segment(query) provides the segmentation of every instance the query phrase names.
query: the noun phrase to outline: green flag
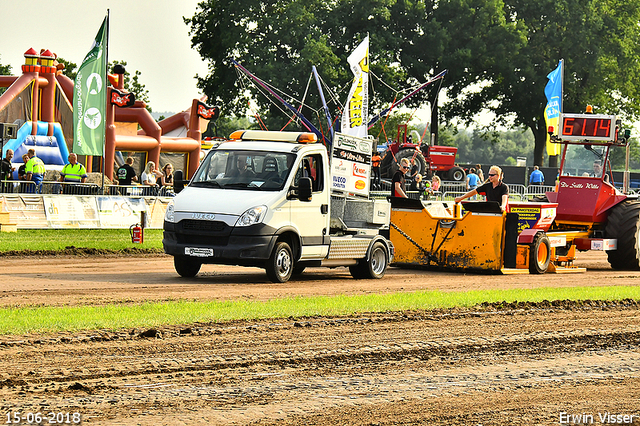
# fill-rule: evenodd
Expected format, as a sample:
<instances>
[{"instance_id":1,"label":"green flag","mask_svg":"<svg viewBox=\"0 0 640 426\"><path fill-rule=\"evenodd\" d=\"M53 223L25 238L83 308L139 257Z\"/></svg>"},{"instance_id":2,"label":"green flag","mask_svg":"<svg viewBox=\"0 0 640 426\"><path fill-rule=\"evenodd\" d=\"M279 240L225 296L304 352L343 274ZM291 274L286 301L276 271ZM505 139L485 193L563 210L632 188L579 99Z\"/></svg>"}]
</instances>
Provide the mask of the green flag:
<instances>
[{"instance_id":1,"label":"green flag","mask_svg":"<svg viewBox=\"0 0 640 426\"><path fill-rule=\"evenodd\" d=\"M104 146L106 111L106 85L108 22L108 14L103 22L92 46L79 69L75 80L73 101L74 123L74 137L73 152L80 155L91 155L102 156L104 152Z\"/></svg>"}]
</instances>

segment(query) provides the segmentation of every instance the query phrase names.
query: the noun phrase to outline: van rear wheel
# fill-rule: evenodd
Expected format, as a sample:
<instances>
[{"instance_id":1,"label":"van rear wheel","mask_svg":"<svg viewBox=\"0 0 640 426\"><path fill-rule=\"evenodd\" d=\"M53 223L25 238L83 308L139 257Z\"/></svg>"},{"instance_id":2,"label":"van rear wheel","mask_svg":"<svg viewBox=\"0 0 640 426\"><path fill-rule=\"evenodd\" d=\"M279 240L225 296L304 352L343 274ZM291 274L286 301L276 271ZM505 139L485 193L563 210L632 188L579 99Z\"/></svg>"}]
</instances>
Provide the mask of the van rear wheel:
<instances>
[{"instance_id":1,"label":"van rear wheel","mask_svg":"<svg viewBox=\"0 0 640 426\"><path fill-rule=\"evenodd\" d=\"M385 246L380 242L375 242L372 247L368 259L363 259L358 264L348 267L353 278L358 279L379 279L383 277L386 271L388 264L388 258Z\"/></svg>"}]
</instances>

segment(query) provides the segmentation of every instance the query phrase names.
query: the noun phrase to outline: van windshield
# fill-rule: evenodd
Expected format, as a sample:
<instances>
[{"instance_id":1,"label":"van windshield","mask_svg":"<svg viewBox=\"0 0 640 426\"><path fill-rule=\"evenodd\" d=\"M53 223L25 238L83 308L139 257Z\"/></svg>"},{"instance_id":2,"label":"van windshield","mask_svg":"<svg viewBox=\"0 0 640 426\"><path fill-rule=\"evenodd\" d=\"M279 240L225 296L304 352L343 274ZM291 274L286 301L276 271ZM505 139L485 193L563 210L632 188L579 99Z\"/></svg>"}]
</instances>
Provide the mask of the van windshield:
<instances>
[{"instance_id":1,"label":"van windshield","mask_svg":"<svg viewBox=\"0 0 640 426\"><path fill-rule=\"evenodd\" d=\"M255 151L215 150L209 152L198 169L190 184L194 186L254 190L278 191L282 189L295 159L295 155L288 153L279 153Z\"/></svg>"}]
</instances>

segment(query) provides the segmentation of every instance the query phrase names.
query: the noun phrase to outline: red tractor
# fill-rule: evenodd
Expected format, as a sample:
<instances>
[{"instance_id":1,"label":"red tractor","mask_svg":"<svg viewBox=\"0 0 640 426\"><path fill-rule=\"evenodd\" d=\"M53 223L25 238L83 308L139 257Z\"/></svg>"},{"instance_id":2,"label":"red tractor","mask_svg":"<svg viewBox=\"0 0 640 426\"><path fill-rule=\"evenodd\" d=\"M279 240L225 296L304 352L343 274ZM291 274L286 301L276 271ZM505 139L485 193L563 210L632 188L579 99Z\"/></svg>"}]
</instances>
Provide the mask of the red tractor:
<instances>
[{"instance_id":1,"label":"red tractor","mask_svg":"<svg viewBox=\"0 0 640 426\"><path fill-rule=\"evenodd\" d=\"M457 147L430 145L429 143L425 143L418 145L411 140L411 136L407 134L407 124L398 125L398 131L396 140L389 144L383 156L381 163L381 176L384 178L391 178L398 168L398 164L402 158L408 158L412 165L412 171L414 166L417 168L417 173L421 174L426 177L430 177L434 173L439 175L443 180L463 182L466 178L466 172L460 167L455 165L455 159L457 152Z\"/></svg>"},{"instance_id":2,"label":"red tractor","mask_svg":"<svg viewBox=\"0 0 640 426\"><path fill-rule=\"evenodd\" d=\"M561 114L559 136L552 136L552 141L563 144L562 159L556 192L547 192L545 196L535 201L557 203L555 217L549 217L551 224L545 232L535 226L529 227L526 216L520 218L518 244L531 243L531 265L536 272L545 272L549 264L558 265L575 257L575 250L603 250L607 252L609 262L614 269L627 270L640 270L640 202L637 195L628 194L629 173L625 170L622 192L616 188L609 160L611 148L617 146L626 149L628 166L628 143L629 131L619 136L620 123L615 116L588 114ZM527 204L514 204L510 206L511 211L527 208Z\"/></svg>"}]
</instances>

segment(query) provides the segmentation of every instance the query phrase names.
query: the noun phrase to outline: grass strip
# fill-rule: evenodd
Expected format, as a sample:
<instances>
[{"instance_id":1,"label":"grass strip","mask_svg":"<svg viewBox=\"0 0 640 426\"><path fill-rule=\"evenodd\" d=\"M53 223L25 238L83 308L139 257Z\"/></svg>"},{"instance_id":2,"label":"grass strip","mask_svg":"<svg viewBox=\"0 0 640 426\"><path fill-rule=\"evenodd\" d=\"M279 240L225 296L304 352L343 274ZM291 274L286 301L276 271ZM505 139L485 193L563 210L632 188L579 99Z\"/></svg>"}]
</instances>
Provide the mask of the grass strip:
<instances>
[{"instance_id":1,"label":"grass strip","mask_svg":"<svg viewBox=\"0 0 640 426\"><path fill-rule=\"evenodd\" d=\"M35 251L58 250L63 250L68 247L101 249L99 250L121 250L134 247L145 249L162 249L162 229L144 229L144 242L140 244L133 244L128 229L21 229L16 233L0 233L0 252L22 251L27 250Z\"/></svg>"},{"instance_id":2,"label":"grass strip","mask_svg":"<svg viewBox=\"0 0 640 426\"><path fill-rule=\"evenodd\" d=\"M58 307L29 307L0 309L0 335L105 329L112 330L125 328L156 327L163 325L191 324L198 322L223 322L235 320L246 320L311 317L316 316L339 316L359 313L441 309L459 307L472 307L487 303L539 302L561 300L618 300L629 299L640 300L640 287L630 286L612 286L606 287L539 288L533 289L490 290L459 292L425 291L405 293L304 297L288 298L265 301L174 301L133 305L121 305Z\"/></svg>"}]
</instances>

